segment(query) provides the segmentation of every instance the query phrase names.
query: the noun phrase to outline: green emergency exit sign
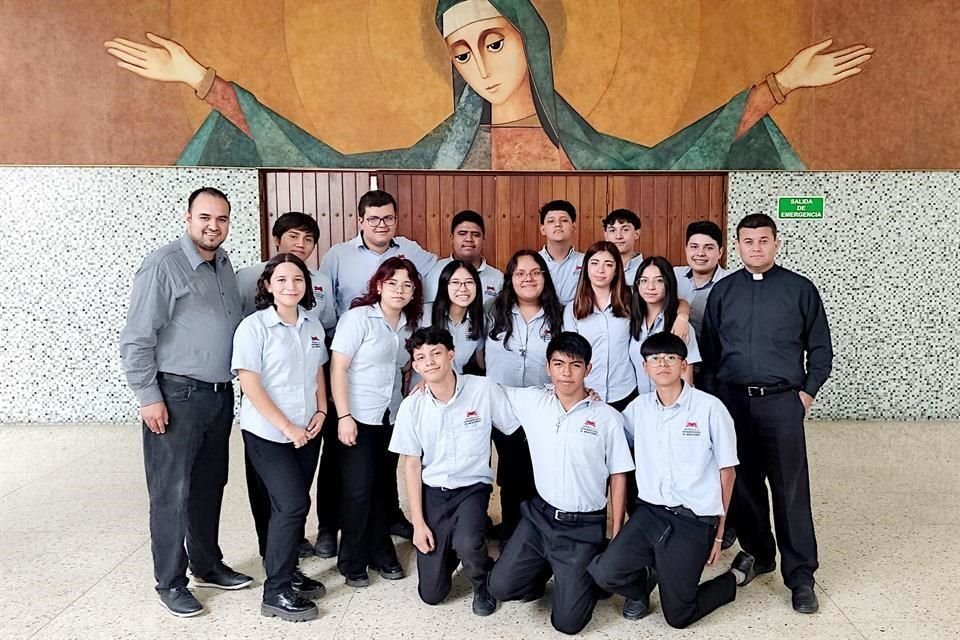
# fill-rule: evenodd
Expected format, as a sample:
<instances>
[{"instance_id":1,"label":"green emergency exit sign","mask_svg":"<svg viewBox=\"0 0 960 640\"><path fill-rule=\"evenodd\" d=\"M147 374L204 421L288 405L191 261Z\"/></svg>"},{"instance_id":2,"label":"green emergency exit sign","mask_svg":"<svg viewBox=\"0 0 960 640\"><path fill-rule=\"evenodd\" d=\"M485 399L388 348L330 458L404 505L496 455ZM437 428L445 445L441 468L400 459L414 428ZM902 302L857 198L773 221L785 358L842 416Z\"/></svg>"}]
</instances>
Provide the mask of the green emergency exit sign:
<instances>
[{"instance_id":1,"label":"green emergency exit sign","mask_svg":"<svg viewBox=\"0 0 960 640\"><path fill-rule=\"evenodd\" d=\"M779 197L779 219L822 219L824 208L824 197Z\"/></svg>"}]
</instances>

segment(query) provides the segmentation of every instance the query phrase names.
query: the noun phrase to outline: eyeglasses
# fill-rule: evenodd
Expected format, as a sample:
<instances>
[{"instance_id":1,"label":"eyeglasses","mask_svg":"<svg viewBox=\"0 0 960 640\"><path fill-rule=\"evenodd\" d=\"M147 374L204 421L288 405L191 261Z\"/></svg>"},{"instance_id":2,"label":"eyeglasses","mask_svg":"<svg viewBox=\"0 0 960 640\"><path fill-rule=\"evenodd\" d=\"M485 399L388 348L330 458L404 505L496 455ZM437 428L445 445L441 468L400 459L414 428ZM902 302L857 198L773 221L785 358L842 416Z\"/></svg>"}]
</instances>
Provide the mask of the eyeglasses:
<instances>
[{"instance_id":1,"label":"eyeglasses","mask_svg":"<svg viewBox=\"0 0 960 640\"><path fill-rule=\"evenodd\" d=\"M382 224L387 227L392 227L397 221L397 216L393 215L392 215L382 217L376 216L365 216L364 221L368 223L371 227L376 228Z\"/></svg>"},{"instance_id":2,"label":"eyeglasses","mask_svg":"<svg viewBox=\"0 0 960 640\"><path fill-rule=\"evenodd\" d=\"M674 354L653 354L645 357L646 362L651 365L665 367L671 367L677 365L684 359L679 356Z\"/></svg>"},{"instance_id":3,"label":"eyeglasses","mask_svg":"<svg viewBox=\"0 0 960 640\"><path fill-rule=\"evenodd\" d=\"M448 288L455 290L464 289L473 289L476 287L476 283L472 280L466 280L462 281L456 280L449 280L448 283Z\"/></svg>"},{"instance_id":4,"label":"eyeglasses","mask_svg":"<svg viewBox=\"0 0 960 640\"><path fill-rule=\"evenodd\" d=\"M535 269L530 271L515 271L512 278L522 281L528 277L535 280L540 280L544 274L543 270Z\"/></svg>"},{"instance_id":5,"label":"eyeglasses","mask_svg":"<svg viewBox=\"0 0 960 640\"><path fill-rule=\"evenodd\" d=\"M415 287L413 283L408 281L400 283L395 280L387 280L383 282L383 289L385 290L409 292L413 292Z\"/></svg>"}]
</instances>

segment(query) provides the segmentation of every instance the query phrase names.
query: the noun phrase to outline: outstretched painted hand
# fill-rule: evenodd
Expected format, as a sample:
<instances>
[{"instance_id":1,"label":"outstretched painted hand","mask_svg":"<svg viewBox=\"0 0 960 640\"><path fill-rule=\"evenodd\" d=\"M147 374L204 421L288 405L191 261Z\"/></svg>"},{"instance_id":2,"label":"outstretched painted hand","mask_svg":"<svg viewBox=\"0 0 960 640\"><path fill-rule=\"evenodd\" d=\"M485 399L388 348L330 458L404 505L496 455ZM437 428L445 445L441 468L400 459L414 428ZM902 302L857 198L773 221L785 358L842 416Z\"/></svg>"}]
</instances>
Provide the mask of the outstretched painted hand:
<instances>
[{"instance_id":1,"label":"outstretched painted hand","mask_svg":"<svg viewBox=\"0 0 960 640\"><path fill-rule=\"evenodd\" d=\"M833 44L833 39L828 39L803 49L797 53L783 69L776 73L776 78L785 94L798 88L827 86L858 74L862 71L862 65L870 60L875 50L867 45L859 44L835 52L824 52Z\"/></svg>"},{"instance_id":2,"label":"outstretched painted hand","mask_svg":"<svg viewBox=\"0 0 960 640\"><path fill-rule=\"evenodd\" d=\"M117 65L144 78L166 82L182 82L197 90L207 70L180 44L148 32L145 38L160 46L153 46L128 40L123 38L115 38L104 43L107 53L118 59Z\"/></svg>"}]
</instances>

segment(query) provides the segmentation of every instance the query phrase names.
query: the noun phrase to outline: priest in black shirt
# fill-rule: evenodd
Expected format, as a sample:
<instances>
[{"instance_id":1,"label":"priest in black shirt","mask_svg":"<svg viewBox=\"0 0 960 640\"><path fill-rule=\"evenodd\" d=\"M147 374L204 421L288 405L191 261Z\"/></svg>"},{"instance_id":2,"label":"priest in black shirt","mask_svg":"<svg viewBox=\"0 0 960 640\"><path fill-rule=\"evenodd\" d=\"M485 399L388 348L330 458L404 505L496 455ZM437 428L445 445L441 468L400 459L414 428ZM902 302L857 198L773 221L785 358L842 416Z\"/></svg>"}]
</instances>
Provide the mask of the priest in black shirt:
<instances>
[{"instance_id":1,"label":"priest in black shirt","mask_svg":"<svg viewBox=\"0 0 960 640\"><path fill-rule=\"evenodd\" d=\"M813 587L818 560L810 500L809 478L803 420L815 397L831 373L833 353L826 314L818 291L810 280L774 263L779 244L775 222L765 214L746 215L737 227L737 247L745 267L716 283L708 299L700 344L707 387L722 399L735 420L740 464L731 505L742 550L733 561L733 570L745 574L744 585L756 575L776 570L775 554L779 546L783 581L791 591L794 610L813 614L819 607ZM766 481L772 495L776 541L771 530Z\"/></svg>"}]
</instances>

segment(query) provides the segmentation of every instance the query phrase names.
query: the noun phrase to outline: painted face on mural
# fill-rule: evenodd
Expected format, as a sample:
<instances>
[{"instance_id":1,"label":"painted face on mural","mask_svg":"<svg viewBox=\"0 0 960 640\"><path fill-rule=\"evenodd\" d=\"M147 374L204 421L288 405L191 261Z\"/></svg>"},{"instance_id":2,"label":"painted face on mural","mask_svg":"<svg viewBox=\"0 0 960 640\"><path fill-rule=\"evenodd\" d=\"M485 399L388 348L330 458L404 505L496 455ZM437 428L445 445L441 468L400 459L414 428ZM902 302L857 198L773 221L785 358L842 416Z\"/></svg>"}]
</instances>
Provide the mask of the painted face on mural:
<instances>
[{"instance_id":1,"label":"painted face on mural","mask_svg":"<svg viewBox=\"0 0 960 640\"><path fill-rule=\"evenodd\" d=\"M453 66L476 93L493 105L503 104L512 97L517 90L528 82L528 67L521 35L504 17L495 17L471 23L453 32L445 38Z\"/></svg>"},{"instance_id":2,"label":"painted face on mural","mask_svg":"<svg viewBox=\"0 0 960 640\"><path fill-rule=\"evenodd\" d=\"M186 215L187 233L193 243L201 252L212 253L216 251L226 239L229 230L230 218L230 208L228 203L217 196L201 192L195 199Z\"/></svg>"},{"instance_id":3,"label":"painted face on mural","mask_svg":"<svg viewBox=\"0 0 960 640\"><path fill-rule=\"evenodd\" d=\"M737 244L741 258L749 271L759 273L767 270L773 266L781 241L775 236L773 229L766 227L754 228L743 228L738 231Z\"/></svg>"}]
</instances>

